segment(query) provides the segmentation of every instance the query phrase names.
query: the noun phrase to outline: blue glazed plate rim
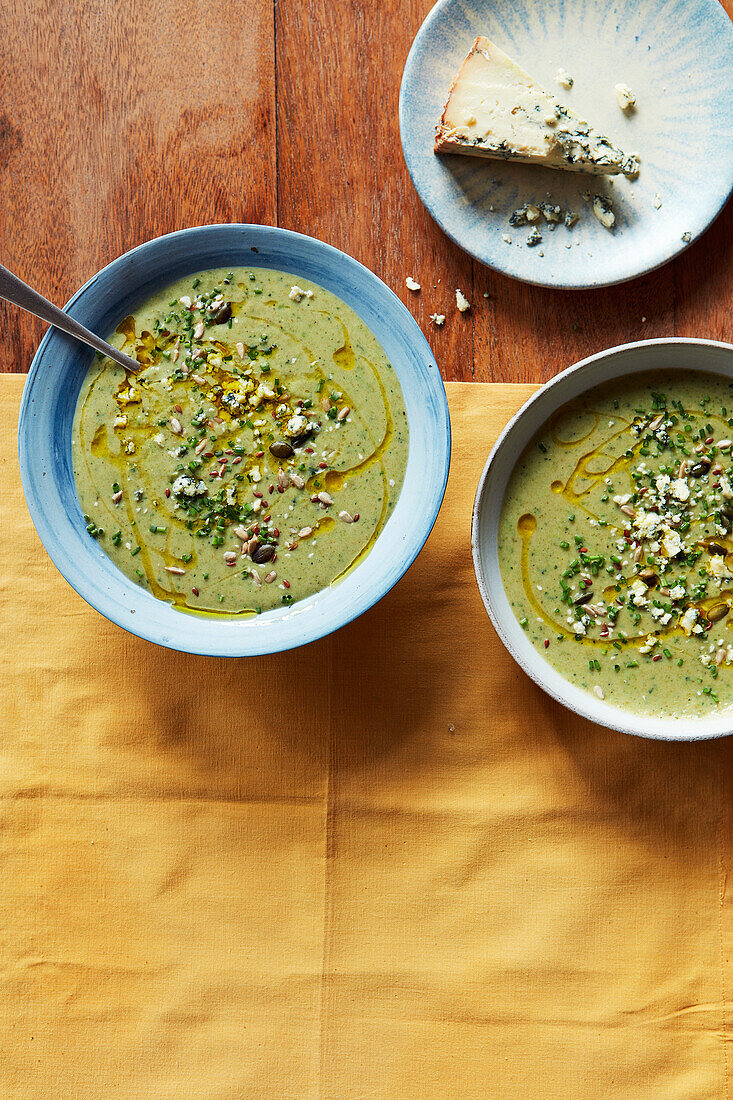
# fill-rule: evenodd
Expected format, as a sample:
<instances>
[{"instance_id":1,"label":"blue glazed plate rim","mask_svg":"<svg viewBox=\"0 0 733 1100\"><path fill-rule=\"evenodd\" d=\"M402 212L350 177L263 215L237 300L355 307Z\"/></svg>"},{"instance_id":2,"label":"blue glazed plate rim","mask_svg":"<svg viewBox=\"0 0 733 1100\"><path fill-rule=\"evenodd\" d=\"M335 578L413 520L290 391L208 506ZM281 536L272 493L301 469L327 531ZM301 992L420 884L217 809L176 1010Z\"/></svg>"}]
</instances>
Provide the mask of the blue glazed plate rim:
<instances>
[{"instance_id":1,"label":"blue glazed plate rim","mask_svg":"<svg viewBox=\"0 0 733 1100\"><path fill-rule=\"evenodd\" d=\"M424 384L433 390L433 409L440 435L432 442L438 447L439 473L421 510L421 521L408 546L366 589L355 582L366 564L378 560L378 543L399 511L399 498L393 514L368 557L334 586L286 608L243 619L234 617L210 618L179 611L135 585L98 549L113 567L118 592L128 593L135 612L144 612L138 619L128 607L129 621L122 621L122 606L112 597L98 592L91 596L84 569L57 545L55 529L43 509L40 483L34 475L31 447L33 438L31 408L42 371L55 369L44 362L51 344L62 335L52 328L45 333L34 356L24 386L19 413L18 444L21 481L33 525L54 565L78 594L105 618L133 635L178 652L217 657L260 656L296 648L325 637L356 619L381 600L411 567L433 529L444 496L449 473L451 450L451 426L445 387L434 356L416 320L392 290L367 267L343 251L316 238L279 227L254 223L213 223L181 229L145 241L115 258L80 287L63 307L70 315L100 279L113 280L131 257L142 258L181 239L230 233L247 238L247 245L260 245L252 266L268 266L266 238L272 235L288 244L299 245L335 264L343 265L373 289L389 316L397 323L412 352L412 371L420 361ZM175 612L174 629L166 633L155 626L155 610ZM197 642L197 626L212 624L221 642ZM72 539L81 533L58 500L62 523ZM333 596L333 607L326 606L316 622L303 614L311 608L321 608ZM348 592L352 600L335 602L339 592ZM89 565L94 556L89 552L79 559ZM93 551L83 540L78 541L78 548ZM358 302L346 302L361 316ZM152 284L164 286L164 280L153 278ZM242 245L232 241L233 252ZM139 286L148 288L144 278Z\"/></svg>"},{"instance_id":2,"label":"blue glazed plate rim","mask_svg":"<svg viewBox=\"0 0 733 1100\"><path fill-rule=\"evenodd\" d=\"M399 95L399 122L401 145L406 166L416 192L431 217L450 240L482 265L517 281L535 286L561 290L598 289L622 284L657 270L689 249L718 219L733 195L733 157L729 158L731 170L727 189L718 193L714 212L693 227L690 241L680 240L662 255L645 264L633 266L611 279L550 279L530 276L510 262L513 258L511 250L506 255L506 261L502 263L503 253L482 254L460 235L452 226L451 211L447 204L444 213L439 201L433 201L424 191L418 155L413 156L411 145L407 135L408 96L412 87L413 71L420 62L419 55L444 9L455 5L458 0L437 0L424 19L413 40L404 66ZM698 0L701 6L706 5L717 18L722 17L721 26L725 26L733 45L733 22L719 0Z\"/></svg>"}]
</instances>

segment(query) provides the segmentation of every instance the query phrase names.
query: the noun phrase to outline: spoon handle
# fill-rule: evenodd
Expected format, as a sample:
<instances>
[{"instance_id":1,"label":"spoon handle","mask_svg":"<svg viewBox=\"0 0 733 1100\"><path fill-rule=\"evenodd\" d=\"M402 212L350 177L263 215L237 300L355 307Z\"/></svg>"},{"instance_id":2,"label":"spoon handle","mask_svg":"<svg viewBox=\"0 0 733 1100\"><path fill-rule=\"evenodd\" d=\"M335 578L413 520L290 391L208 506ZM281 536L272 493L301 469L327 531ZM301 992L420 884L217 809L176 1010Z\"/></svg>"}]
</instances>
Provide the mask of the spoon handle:
<instances>
[{"instance_id":1,"label":"spoon handle","mask_svg":"<svg viewBox=\"0 0 733 1100\"><path fill-rule=\"evenodd\" d=\"M45 298L6 268L0 264L0 297L16 305L107 356L127 370L139 371L139 363L106 342Z\"/></svg>"}]
</instances>

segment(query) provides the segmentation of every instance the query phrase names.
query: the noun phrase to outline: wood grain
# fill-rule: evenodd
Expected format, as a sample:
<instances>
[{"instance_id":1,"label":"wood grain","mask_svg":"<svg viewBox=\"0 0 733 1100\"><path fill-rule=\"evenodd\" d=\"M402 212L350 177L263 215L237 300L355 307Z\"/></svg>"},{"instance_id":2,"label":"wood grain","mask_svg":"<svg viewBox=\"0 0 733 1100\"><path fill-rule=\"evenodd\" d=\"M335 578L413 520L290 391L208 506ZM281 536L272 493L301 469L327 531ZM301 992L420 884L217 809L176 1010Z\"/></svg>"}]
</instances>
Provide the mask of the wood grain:
<instances>
[{"instance_id":1,"label":"wood grain","mask_svg":"<svg viewBox=\"0 0 733 1100\"><path fill-rule=\"evenodd\" d=\"M154 7L132 0L70 0L54 7L37 0L5 0L0 62L0 178L4 198L0 208L0 255L3 263L60 304L105 263L147 238L189 225L228 220L274 222L276 215L274 16L272 0L249 0L239 17L214 0L159 0ZM0 303L0 366L7 371L26 371L44 326Z\"/></svg>"},{"instance_id":2,"label":"wood grain","mask_svg":"<svg viewBox=\"0 0 733 1100\"><path fill-rule=\"evenodd\" d=\"M247 0L235 10L204 0L193 7L178 0L160 0L152 29L149 7L138 0L69 0L60 8L32 1L6 0L0 59L0 178L5 196L0 211L0 259L54 300L63 301L99 267L144 239L187 225L226 220L271 222L312 234L350 252L385 280L418 318L446 379L520 381L546 379L581 356L631 339L678 334L733 340L733 208L729 206L710 231L677 261L621 287L585 292L552 291L519 284L476 264L439 231L418 200L402 158L397 112L400 77L413 38L432 0ZM0 303L0 370L26 371L42 332L41 324ZM457 286L473 304L463 317L454 309ZM417 295L404 286L408 274L422 283ZM433 312L447 314L442 330L429 320Z\"/></svg>"},{"instance_id":3,"label":"wood grain","mask_svg":"<svg viewBox=\"0 0 733 1100\"><path fill-rule=\"evenodd\" d=\"M277 73L279 184L278 216L281 225L313 234L343 249L371 268L407 303L431 341L445 379L472 379L473 322L455 312L455 287L461 287L470 298L473 293L472 261L439 231L418 200L404 164L398 126L398 99L401 74L414 34L432 5L428 0L338 0L279 0L277 7ZM428 317L435 311L448 316L443 330L437 330ZM418 294L406 290L405 277L412 276L424 287Z\"/></svg>"}]
</instances>

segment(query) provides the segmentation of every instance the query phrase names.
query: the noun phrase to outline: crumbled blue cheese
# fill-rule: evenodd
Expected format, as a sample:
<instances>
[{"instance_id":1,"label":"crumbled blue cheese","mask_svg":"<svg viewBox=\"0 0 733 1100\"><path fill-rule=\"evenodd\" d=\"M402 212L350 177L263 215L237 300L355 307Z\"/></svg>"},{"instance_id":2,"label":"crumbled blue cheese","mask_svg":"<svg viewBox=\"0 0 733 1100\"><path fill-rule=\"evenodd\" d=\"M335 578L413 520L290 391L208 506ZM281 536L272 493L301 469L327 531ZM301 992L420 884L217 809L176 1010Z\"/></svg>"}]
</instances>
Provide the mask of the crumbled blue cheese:
<instances>
[{"instance_id":1,"label":"crumbled blue cheese","mask_svg":"<svg viewBox=\"0 0 733 1100\"><path fill-rule=\"evenodd\" d=\"M671 492L673 497L678 501L684 503L690 498L690 488L685 478L677 478L671 485Z\"/></svg>"},{"instance_id":2,"label":"crumbled blue cheese","mask_svg":"<svg viewBox=\"0 0 733 1100\"><path fill-rule=\"evenodd\" d=\"M592 200L592 210L595 216L602 225L609 230L613 228L616 220L611 202L603 196L596 194Z\"/></svg>"},{"instance_id":3,"label":"crumbled blue cheese","mask_svg":"<svg viewBox=\"0 0 733 1100\"><path fill-rule=\"evenodd\" d=\"M408 276L405 280L405 284L410 291L417 292L421 291L421 284L412 278L413 277Z\"/></svg>"},{"instance_id":4,"label":"crumbled blue cheese","mask_svg":"<svg viewBox=\"0 0 733 1100\"><path fill-rule=\"evenodd\" d=\"M559 224L563 219L563 212L560 206L547 202L539 203L539 208L545 220L548 224Z\"/></svg>"},{"instance_id":5,"label":"crumbled blue cheese","mask_svg":"<svg viewBox=\"0 0 733 1100\"><path fill-rule=\"evenodd\" d=\"M435 325L442 327L445 323L445 314L434 313L430 315L430 319L434 322Z\"/></svg>"},{"instance_id":6,"label":"crumbled blue cheese","mask_svg":"<svg viewBox=\"0 0 733 1100\"><path fill-rule=\"evenodd\" d=\"M292 438L298 437L304 434L310 426L310 423L306 417L300 414L296 414L288 420L286 428L286 434Z\"/></svg>"},{"instance_id":7,"label":"crumbled blue cheese","mask_svg":"<svg viewBox=\"0 0 733 1100\"><path fill-rule=\"evenodd\" d=\"M669 528L666 528L662 537L662 547L665 553L668 557L672 558L679 554L684 548L679 533Z\"/></svg>"},{"instance_id":8,"label":"crumbled blue cheese","mask_svg":"<svg viewBox=\"0 0 733 1100\"><path fill-rule=\"evenodd\" d=\"M648 605L648 600L646 596L647 587L642 581L637 579L629 586L630 602L637 607L644 607Z\"/></svg>"},{"instance_id":9,"label":"crumbled blue cheese","mask_svg":"<svg viewBox=\"0 0 733 1100\"><path fill-rule=\"evenodd\" d=\"M561 87L567 90L571 89L574 84L574 78L563 68L558 68L555 78L556 83Z\"/></svg>"},{"instance_id":10,"label":"crumbled blue cheese","mask_svg":"<svg viewBox=\"0 0 733 1100\"><path fill-rule=\"evenodd\" d=\"M629 111L636 106L636 96L626 84L621 83L617 83L614 88L615 95L618 106L623 111Z\"/></svg>"},{"instance_id":11,"label":"crumbled blue cheese","mask_svg":"<svg viewBox=\"0 0 733 1100\"><path fill-rule=\"evenodd\" d=\"M509 221L511 225L516 227L521 225L530 224L540 220L542 213L539 207L532 203L525 203L524 205L514 210L510 216Z\"/></svg>"},{"instance_id":12,"label":"crumbled blue cheese","mask_svg":"<svg viewBox=\"0 0 733 1100\"><path fill-rule=\"evenodd\" d=\"M508 219L512 226L517 227L524 225L533 225L543 219L551 229L564 221L565 225L570 228L577 222L578 216L571 212L565 212L560 206L548 201L537 203L527 202L513 211Z\"/></svg>"},{"instance_id":13,"label":"crumbled blue cheese","mask_svg":"<svg viewBox=\"0 0 733 1100\"><path fill-rule=\"evenodd\" d=\"M205 483L189 475L181 475L175 481L172 486L172 493L177 496L192 498L205 495L208 491Z\"/></svg>"},{"instance_id":14,"label":"crumbled blue cheese","mask_svg":"<svg viewBox=\"0 0 733 1100\"><path fill-rule=\"evenodd\" d=\"M690 607L684 613L680 619L679 625L686 635L690 635L695 629L699 613L697 609L698 608ZM700 628L695 632L701 632Z\"/></svg>"},{"instance_id":15,"label":"crumbled blue cheese","mask_svg":"<svg viewBox=\"0 0 733 1100\"><path fill-rule=\"evenodd\" d=\"M313 290L304 290L297 285L293 285L290 290L288 297L295 302L300 302L304 299L309 299L313 297Z\"/></svg>"},{"instance_id":16,"label":"crumbled blue cheese","mask_svg":"<svg viewBox=\"0 0 733 1100\"><path fill-rule=\"evenodd\" d=\"M660 523L660 517L658 513L652 511L648 512L640 510L634 519L633 526L641 539L649 538L658 530Z\"/></svg>"},{"instance_id":17,"label":"crumbled blue cheese","mask_svg":"<svg viewBox=\"0 0 733 1100\"><path fill-rule=\"evenodd\" d=\"M708 571L713 578L718 579L727 578L731 576L731 571L725 563L725 557L720 554L714 554L709 558L708 565Z\"/></svg>"}]
</instances>

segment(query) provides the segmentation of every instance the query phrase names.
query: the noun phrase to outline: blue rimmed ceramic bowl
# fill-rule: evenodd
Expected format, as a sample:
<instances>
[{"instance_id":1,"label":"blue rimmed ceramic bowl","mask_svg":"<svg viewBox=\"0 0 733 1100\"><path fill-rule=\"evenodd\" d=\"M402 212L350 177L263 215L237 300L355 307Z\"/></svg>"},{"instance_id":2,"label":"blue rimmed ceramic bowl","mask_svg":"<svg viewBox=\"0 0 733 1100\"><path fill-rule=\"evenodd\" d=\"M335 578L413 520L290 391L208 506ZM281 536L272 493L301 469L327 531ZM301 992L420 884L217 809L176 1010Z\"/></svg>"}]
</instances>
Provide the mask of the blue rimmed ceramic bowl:
<instances>
[{"instance_id":1,"label":"blue rimmed ceramic bowl","mask_svg":"<svg viewBox=\"0 0 733 1100\"><path fill-rule=\"evenodd\" d=\"M94 354L53 328L46 334L34 358L24 390L19 420L19 450L22 484L33 522L50 558L73 588L96 610L135 635L176 650L214 656L260 655L293 648L327 635L362 614L384 596L409 568L429 535L444 495L450 461L450 423L444 387L434 358L416 322L395 295L374 274L346 254L311 237L269 226L226 224L190 228L148 241L117 259L92 278L68 303L67 312L102 336L158 289L188 273L217 267L256 265L306 278L336 294L360 316L382 345L398 376L404 396L409 424L409 454L404 484L394 511L368 557L339 583L288 608L272 610L255 617L210 619L187 614L159 600L130 581L87 534L75 487L71 443L75 404Z\"/></svg>"}]
</instances>

